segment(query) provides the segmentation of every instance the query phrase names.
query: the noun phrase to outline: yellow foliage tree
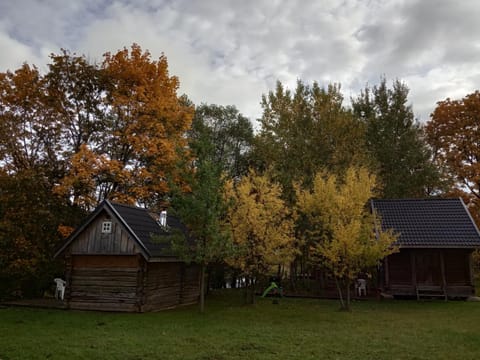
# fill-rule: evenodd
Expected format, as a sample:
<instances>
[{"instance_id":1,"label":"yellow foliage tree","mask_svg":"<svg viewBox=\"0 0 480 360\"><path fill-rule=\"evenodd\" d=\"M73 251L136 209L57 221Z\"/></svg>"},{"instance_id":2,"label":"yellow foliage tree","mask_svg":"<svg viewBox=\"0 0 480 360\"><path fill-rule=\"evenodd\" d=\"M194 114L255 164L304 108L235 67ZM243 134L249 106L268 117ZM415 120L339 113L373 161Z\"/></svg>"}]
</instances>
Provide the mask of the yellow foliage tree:
<instances>
[{"instance_id":1,"label":"yellow foliage tree","mask_svg":"<svg viewBox=\"0 0 480 360\"><path fill-rule=\"evenodd\" d=\"M350 286L361 271L377 265L379 261L396 250L393 244L397 238L392 231L382 231L378 218L370 212L366 205L376 187L376 179L374 175L369 174L368 169L351 167L347 171L342 182L336 176L325 173L317 173L312 191L302 190L297 185L298 208L300 213L304 214L314 229L307 233L313 245L311 251L318 263L330 270L335 278L342 308L349 311L350 305Z\"/></svg>"},{"instance_id":2,"label":"yellow foliage tree","mask_svg":"<svg viewBox=\"0 0 480 360\"><path fill-rule=\"evenodd\" d=\"M294 213L285 204L281 197L281 189L279 185L271 182L266 175L259 175L252 171L236 185L231 181L226 184L226 198L230 205L227 216L227 222L230 228L233 245L233 255L228 259L228 263L242 271L248 280L250 291L250 297L249 302L254 303L255 282L259 275L266 274L276 265L284 265L292 261L296 251L294 247Z\"/></svg>"}]
</instances>

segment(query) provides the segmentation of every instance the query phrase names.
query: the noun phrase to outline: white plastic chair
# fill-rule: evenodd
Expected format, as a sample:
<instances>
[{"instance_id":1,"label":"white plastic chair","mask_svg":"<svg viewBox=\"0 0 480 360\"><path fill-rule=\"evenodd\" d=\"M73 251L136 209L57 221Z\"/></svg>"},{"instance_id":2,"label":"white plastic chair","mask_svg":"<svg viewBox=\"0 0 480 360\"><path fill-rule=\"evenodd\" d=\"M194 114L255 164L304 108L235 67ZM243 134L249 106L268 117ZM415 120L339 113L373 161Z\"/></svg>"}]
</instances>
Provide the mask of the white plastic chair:
<instances>
[{"instance_id":1,"label":"white plastic chair","mask_svg":"<svg viewBox=\"0 0 480 360\"><path fill-rule=\"evenodd\" d=\"M365 295L366 297L366 280L364 279L357 279L357 286L358 296L362 296L362 292L364 297Z\"/></svg>"},{"instance_id":2,"label":"white plastic chair","mask_svg":"<svg viewBox=\"0 0 480 360\"><path fill-rule=\"evenodd\" d=\"M58 299L64 300L64 296L66 284L66 281L60 278L55 278L54 281L56 283L55 298Z\"/></svg>"}]
</instances>

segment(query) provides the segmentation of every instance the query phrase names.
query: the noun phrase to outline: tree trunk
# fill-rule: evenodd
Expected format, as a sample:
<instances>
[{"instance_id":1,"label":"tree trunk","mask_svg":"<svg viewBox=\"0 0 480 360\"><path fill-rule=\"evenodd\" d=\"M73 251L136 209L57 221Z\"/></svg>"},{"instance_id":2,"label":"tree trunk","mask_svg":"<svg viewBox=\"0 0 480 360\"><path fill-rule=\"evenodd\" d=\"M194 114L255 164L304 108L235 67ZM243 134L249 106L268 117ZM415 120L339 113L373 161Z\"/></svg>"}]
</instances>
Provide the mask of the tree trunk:
<instances>
[{"instance_id":1,"label":"tree trunk","mask_svg":"<svg viewBox=\"0 0 480 360\"><path fill-rule=\"evenodd\" d=\"M245 277L245 281L244 294L245 295L244 299L244 303L247 304L249 303L249 278L247 277Z\"/></svg>"},{"instance_id":2,"label":"tree trunk","mask_svg":"<svg viewBox=\"0 0 480 360\"><path fill-rule=\"evenodd\" d=\"M341 308L342 310L346 309L345 307L345 303L343 297L341 285L337 277L335 277L335 281L339 296L340 304L341 304Z\"/></svg>"},{"instance_id":3,"label":"tree trunk","mask_svg":"<svg viewBox=\"0 0 480 360\"><path fill-rule=\"evenodd\" d=\"M237 288L237 278L236 273L232 273L231 282L231 287L232 289Z\"/></svg>"},{"instance_id":4,"label":"tree trunk","mask_svg":"<svg viewBox=\"0 0 480 360\"><path fill-rule=\"evenodd\" d=\"M351 294L350 293L350 282L348 279L346 282L346 304L345 309L346 311L350 311Z\"/></svg>"},{"instance_id":5,"label":"tree trunk","mask_svg":"<svg viewBox=\"0 0 480 360\"><path fill-rule=\"evenodd\" d=\"M296 261L294 260L290 265L290 282L291 290L296 293L297 270L296 272Z\"/></svg>"},{"instance_id":6,"label":"tree trunk","mask_svg":"<svg viewBox=\"0 0 480 360\"><path fill-rule=\"evenodd\" d=\"M211 279L212 267L210 266L207 272L207 269L205 269L205 276L206 277L205 284L205 295L206 297L209 293L209 292L211 285Z\"/></svg>"},{"instance_id":7,"label":"tree trunk","mask_svg":"<svg viewBox=\"0 0 480 360\"><path fill-rule=\"evenodd\" d=\"M256 301L255 294L255 282L253 278L251 280L251 302L250 302L253 306L255 303L255 299Z\"/></svg>"},{"instance_id":8,"label":"tree trunk","mask_svg":"<svg viewBox=\"0 0 480 360\"><path fill-rule=\"evenodd\" d=\"M205 305L205 264L201 264L200 279L200 312L203 313L204 313Z\"/></svg>"},{"instance_id":9,"label":"tree trunk","mask_svg":"<svg viewBox=\"0 0 480 360\"><path fill-rule=\"evenodd\" d=\"M249 276L246 277L245 292L245 304L255 304L255 285L254 278Z\"/></svg>"}]
</instances>

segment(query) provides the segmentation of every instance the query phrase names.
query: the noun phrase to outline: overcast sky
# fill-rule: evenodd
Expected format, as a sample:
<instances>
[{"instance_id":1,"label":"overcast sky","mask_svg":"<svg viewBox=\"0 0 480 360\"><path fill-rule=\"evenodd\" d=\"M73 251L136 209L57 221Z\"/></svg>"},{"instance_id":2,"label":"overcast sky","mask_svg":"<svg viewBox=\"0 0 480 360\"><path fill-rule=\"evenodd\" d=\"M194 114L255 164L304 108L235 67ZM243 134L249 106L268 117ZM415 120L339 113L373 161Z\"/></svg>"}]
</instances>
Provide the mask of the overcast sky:
<instances>
[{"instance_id":1,"label":"overcast sky","mask_svg":"<svg viewBox=\"0 0 480 360\"><path fill-rule=\"evenodd\" d=\"M61 47L87 56L93 61L101 61L103 52L116 51L135 42L158 58L162 52L168 57L170 74L179 77L181 84L180 92L185 93L197 104L202 102L236 106L245 115L254 120L261 115L260 96L273 88L277 79L293 89L297 78L309 83L315 80L324 85L333 82L341 83L343 93L347 100L367 84L376 85L383 74L391 81L396 78L404 80L410 89L410 98L416 115L422 122L427 120L437 101L447 98L460 98L480 88L480 1L476 0L351 0L337 1L290 0L133 0L129 1L97 0L0 0L0 72L17 69L23 62L34 63L44 70L50 53L58 53Z\"/></svg>"}]
</instances>

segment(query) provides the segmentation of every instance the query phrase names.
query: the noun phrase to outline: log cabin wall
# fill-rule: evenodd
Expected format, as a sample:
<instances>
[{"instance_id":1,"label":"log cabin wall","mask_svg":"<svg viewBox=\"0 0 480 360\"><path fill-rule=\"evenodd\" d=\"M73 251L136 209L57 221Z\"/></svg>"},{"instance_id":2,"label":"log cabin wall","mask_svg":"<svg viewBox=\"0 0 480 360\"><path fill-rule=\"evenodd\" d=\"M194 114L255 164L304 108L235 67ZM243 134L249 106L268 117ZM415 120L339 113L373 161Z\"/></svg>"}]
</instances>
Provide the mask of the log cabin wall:
<instances>
[{"instance_id":1,"label":"log cabin wall","mask_svg":"<svg viewBox=\"0 0 480 360\"><path fill-rule=\"evenodd\" d=\"M469 259L471 251L463 250L444 250L445 265L446 279L448 285L471 285Z\"/></svg>"},{"instance_id":2,"label":"log cabin wall","mask_svg":"<svg viewBox=\"0 0 480 360\"><path fill-rule=\"evenodd\" d=\"M175 307L179 305L188 305L197 303L199 298L199 270L198 266L178 262L156 263L148 263L144 283L144 304L141 311L156 311Z\"/></svg>"},{"instance_id":3,"label":"log cabin wall","mask_svg":"<svg viewBox=\"0 0 480 360\"><path fill-rule=\"evenodd\" d=\"M199 300L200 290L200 267L196 265L190 264L192 265L184 265L183 274L183 279L182 283L180 303L184 305L192 304L196 304Z\"/></svg>"},{"instance_id":4,"label":"log cabin wall","mask_svg":"<svg viewBox=\"0 0 480 360\"><path fill-rule=\"evenodd\" d=\"M176 262L171 263L148 263L144 281L144 304L142 307L142 311L152 311L165 309L174 307L180 303L180 292L182 279L181 272L182 263Z\"/></svg>"},{"instance_id":5,"label":"log cabin wall","mask_svg":"<svg viewBox=\"0 0 480 360\"><path fill-rule=\"evenodd\" d=\"M464 297L474 295L475 291L475 286L473 278L472 257L472 249L448 249L444 251L444 256L446 280L446 286L447 294L452 297Z\"/></svg>"},{"instance_id":6,"label":"log cabin wall","mask_svg":"<svg viewBox=\"0 0 480 360\"><path fill-rule=\"evenodd\" d=\"M69 288L69 305L70 309L89 310L114 311L138 311L141 300L141 294L138 293L138 273L141 268L139 265L139 257L135 255L116 256L104 255L74 255L71 257L72 267Z\"/></svg>"},{"instance_id":7,"label":"log cabin wall","mask_svg":"<svg viewBox=\"0 0 480 360\"><path fill-rule=\"evenodd\" d=\"M390 294L400 296L412 296L416 294L416 287L422 285L436 286L445 287L448 297L468 297L474 293L474 286L472 278L471 261L472 249L401 249L400 252L390 255L384 263L384 291Z\"/></svg>"},{"instance_id":8,"label":"log cabin wall","mask_svg":"<svg viewBox=\"0 0 480 360\"><path fill-rule=\"evenodd\" d=\"M384 263L384 273L385 275L384 284L386 292L396 295L415 295L415 281L414 277L415 273L413 265L413 260L411 251L408 249L403 249L389 256Z\"/></svg>"}]
</instances>

